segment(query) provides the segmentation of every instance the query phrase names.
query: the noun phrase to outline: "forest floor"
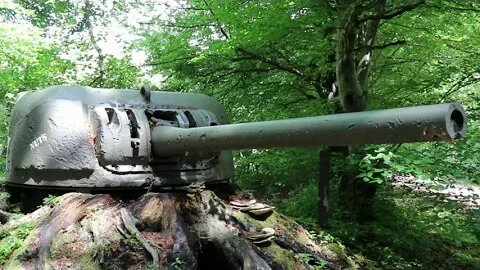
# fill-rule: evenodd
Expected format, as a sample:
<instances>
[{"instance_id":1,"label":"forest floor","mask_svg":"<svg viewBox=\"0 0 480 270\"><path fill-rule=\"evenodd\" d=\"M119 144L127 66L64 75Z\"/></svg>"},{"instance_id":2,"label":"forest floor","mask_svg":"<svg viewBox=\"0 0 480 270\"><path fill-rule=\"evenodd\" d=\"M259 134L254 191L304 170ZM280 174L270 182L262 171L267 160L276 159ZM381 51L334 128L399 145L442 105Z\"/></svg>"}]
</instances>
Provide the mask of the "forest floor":
<instances>
[{"instance_id":1,"label":"forest floor","mask_svg":"<svg viewBox=\"0 0 480 270\"><path fill-rule=\"evenodd\" d=\"M404 188L390 187L383 187L378 193L375 206L376 219L368 223L362 224L355 224L335 219L332 223L331 234L342 241L352 252L363 255L370 263L368 269L446 269L480 270L480 211L466 207L460 202L445 199L445 194L426 193Z\"/></svg>"},{"instance_id":2,"label":"forest floor","mask_svg":"<svg viewBox=\"0 0 480 270\"><path fill-rule=\"evenodd\" d=\"M422 180L410 175L399 175L392 175L392 185L398 187L402 187L420 192L427 193L427 196L437 197L439 194L443 195L446 202L450 201L454 201L459 203L467 208L478 209L480 208L480 186L476 185L471 185L460 183L446 183L442 181L434 180Z\"/></svg>"},{"instance_id":3,"label":"forest floor","mask_svg":"<svg viewBox=\"0 0 480 270\"><path fill-rule=\"evenodd\" d=\"M391 183L380 186L374 204L375 219L368 223L360 224L353 221L343 219L345 213L341 213L333 207L329 230L322 230L315 225L317 203L315 197L315 183L310 184L290 194L286 197L272 202L281 212L294 217L306 227L313 231L323 234L327 233L346 246L348 251L355 255L363 265L362 269L445 269L480 270L480 210L478 206L478 201L480 193L478 187L466 185L460 183L448 184L437 182L416 181L413 177L397 176Z\"/></svg>"}]
</instances>

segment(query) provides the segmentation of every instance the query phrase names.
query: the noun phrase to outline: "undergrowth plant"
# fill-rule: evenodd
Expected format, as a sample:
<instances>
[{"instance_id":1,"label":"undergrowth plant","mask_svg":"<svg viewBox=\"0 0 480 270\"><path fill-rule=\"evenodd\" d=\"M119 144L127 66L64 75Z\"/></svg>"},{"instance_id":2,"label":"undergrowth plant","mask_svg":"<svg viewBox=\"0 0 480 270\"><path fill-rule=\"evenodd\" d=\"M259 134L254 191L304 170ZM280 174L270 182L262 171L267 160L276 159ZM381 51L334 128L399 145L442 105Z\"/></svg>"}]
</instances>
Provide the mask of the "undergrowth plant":
<instances>
[{"instance_id":1,"label":"undergrowth plant","mask_svg":"<svg viewBox=\"0 0 480 270\"><path fill-rule=\"evenodd\" d=\"M469 184L480 184L480 172L477 167L480 162L480 120L470 120L468 124L468 133L467 137L461 140L450 143L431 143L411 144L400 147L396 153L393 169L396 172L406 174L415 175L429 179L435 179L448 182L461 182Z\"/></svg>"},{"instance_id":2,"label":"undergrowth plant","mask_svg":"<svg viewBox=\"0 0 480 270\"><path fill-rule=\"evenodd\" d=\"M3 265L8 259L13 252L22 245L24 240L28 237L33 227L33 224L27 222L21 224L16 228L12 230L7 231L0 235L0 265Z\"/></svg>"}]
</instances>

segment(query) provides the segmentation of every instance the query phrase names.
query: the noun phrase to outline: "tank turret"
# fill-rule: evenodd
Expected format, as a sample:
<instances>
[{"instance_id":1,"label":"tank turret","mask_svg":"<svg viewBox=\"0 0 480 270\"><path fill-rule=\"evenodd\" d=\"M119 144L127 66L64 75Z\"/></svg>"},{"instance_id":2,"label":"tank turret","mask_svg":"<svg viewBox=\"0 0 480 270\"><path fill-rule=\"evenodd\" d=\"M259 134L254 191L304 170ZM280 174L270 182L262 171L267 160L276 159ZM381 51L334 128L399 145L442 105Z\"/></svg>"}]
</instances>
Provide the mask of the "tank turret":
<instances>
[{"instance_id":1,"label":"tank turret","mask_svg":"<svg viewBox=\"0 0 480 270\"><path fill-rule=\"evenodd\" d=\"M56 86L42 90L23 93L12 110L10 126L6 184L11 187L23 188L111 190L120 189L139 189L187 185L196 181L215 182L234 178L232 155L231 151L235 149L331 146L358 144L375 144L451 140L463 137L466 133L466 116L462 107L454 103L362 112L249 123L229 124L223 106L211 97L199 94L150 91L143 87L142 91L111 89L100 89L76 86Z\"/></svg>"}]
</instances>

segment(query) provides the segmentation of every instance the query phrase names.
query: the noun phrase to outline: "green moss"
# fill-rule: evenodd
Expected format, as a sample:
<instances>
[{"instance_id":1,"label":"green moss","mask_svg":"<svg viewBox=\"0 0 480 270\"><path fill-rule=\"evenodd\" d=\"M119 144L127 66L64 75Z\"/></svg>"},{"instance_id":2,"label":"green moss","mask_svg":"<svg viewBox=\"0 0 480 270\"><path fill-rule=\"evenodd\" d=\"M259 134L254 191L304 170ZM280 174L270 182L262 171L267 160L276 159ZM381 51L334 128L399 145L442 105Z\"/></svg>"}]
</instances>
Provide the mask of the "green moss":
<instances>
[{"instance_id":1,"label":"green moss","mask_svg":"<svg viewBox=\"0 0 480 270\"><path fill-rule=\"evenodd\" d=\"M30 252L31 243L33 243L38 237L39 232L38 229L33 229L30 233L27 238L23 241L22 245L18 248L11 254L10 259L9 265L14 265L22 261L27 261L34 257L35 255ZM16 269L13 267L5 267L8 269L13 268L11 269Z\"/></svg>"},{"instance_id":2,"label":"green moss","mask_svg":"<svg viewBox=\"0 0 480 270\"><path fill-rule=\"evenodd\" d=\"M294 227L293 226L297 223L293 223L289 224L282 216L282 215L277 212L273 212L268 218L262 221L254 218L248 214L240 212L241 211L234 211L230 214L237 219L242 222L247 223L259 228L270 227L272 228L279 224L283 224L281 225L284 226L289 229Z\"/></svg>"},{"instance_id":3,"label":"green moss","mask_svg":"<svg viewBox=\"0 0 480 270\"><path fill-rule=\"evenodd\" d=\"M130 247L136 249L134 248L142 247L142 243L137 239L142 236L134 235L129 235L125 237L122 238L122 242L126 245Z\"/></svg>"},{"instance_id":4,"label":"green moss","mask_svg":"<svg viewBox=\"0 0 480 270\"><path fill-rule=\"evenodd\" d=\"M286 249L284 249L279 246L275 244L272 244L267 247L266 247L262 250L267 253L273 258L275 262L281 265L286 269L296 269L295 267L297 263L293 253L290 251Z\"/></svg>"},{"instance_id":5,"label":"green moss","mask_svg":"<svg viewBox=\"0 0 480 270\"><path fill-rule=\"evenodd\" d=\"M7 201L10 196L10 194L6 192L0 192L0 209L6 209L7 205L8 207L8 203Z\"/></svg>"},{"instance_id":6,"label":"green moss","mask_svg":"<svg viewBox=\"0 0 480 270\"><path fill-rule=\"evenodd\" d=\"M52 240L51 248L50 249L51 257L53 257L57 255L61 256L64 255L68 257L76 257L76 254L71 251L72 250L66 249L65 250L64 245L71 243L75 240L72 235L71 235L67 233L60 233L55 235L55 236Z\"/></svg>"},{"instance_id":7,"label":"green moss","mask_svg":"<svg viewBox=\"0 0 480 270\"><path fill-rule=\"evenodd\" d=\"M81 227L85 229L85 228L89 228L91 220L90 221L91 213L87 213L85 217L81 219L80 224Z\"/></svg>"},{"instance_id":8,"label":"green moss","mask_svg":"<svg viewBox=\"0 0 480 270\"><path fill-rule=\"evenodd\" d=\"M14 251L21 247L25 240L29 235L34 227L34 224L27 222L21 224L14 229L3 233L0 237L1 238L0 245L0 265L4 265L12 255Z\"/></svg>"},{"instance_id":9,"label":"green moss","mask_svg":"<svg viewBox=\"0 0 480 270\"><path fill-rule=\"evenodd\" d=\"M79 259L79 269L92 270L94 270L101 269L99 264L94 260L93 250L85 250L82 254L82 255Z\"/></svg>"},{"instance_id":10,"label":"green moss","mask_svg":"<svg viewBox=\"0 0 480 270\"><path fill-rule=\"evenodd\" d=\"M338 243L330 243L332 244L328 244L328 246L329 250L333 251L341 260L347 264L347 269L358 269L358 267L356 264L347 254L344 246Z\"/></svg>"},{"instance_id":11,"label":"green moss","mask_svg":"<svg viewBox=\"0 0 480 270\"><path fill-rule=\"evenodd\" d=\"M101 260L107 256L107 254L110 254L112 249L112 243L109 241L106 240L94 246L92 250L92 256L90 257L94 258L95 262L97 262Z\"/></svg>"}]
</instances>

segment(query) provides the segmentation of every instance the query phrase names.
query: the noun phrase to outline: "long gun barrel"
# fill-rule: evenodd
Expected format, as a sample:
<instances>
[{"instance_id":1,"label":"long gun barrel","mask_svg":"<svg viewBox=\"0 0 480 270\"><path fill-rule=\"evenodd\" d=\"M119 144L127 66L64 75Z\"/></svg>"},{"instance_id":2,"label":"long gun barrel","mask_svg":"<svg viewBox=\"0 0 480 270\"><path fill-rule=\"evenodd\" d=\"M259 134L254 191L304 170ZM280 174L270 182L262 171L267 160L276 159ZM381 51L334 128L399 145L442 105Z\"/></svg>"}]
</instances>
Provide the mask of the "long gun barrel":
<instances>
[{"instance_id":1,"label":"long gun barrel","mask_svg":"<svg viewBox=\"0 0 480 270\"><path fill-rule=\"evenodd\" d=\"M162 156L168 156L181 154L192 151L199 151L218 152L224 150L260 148L299 147L317 146L322 145L334 146L360 144L370 144L393 143L451 140L463 137L466 133L466 118L464 110L458 103L434 105L340 114L290 119L192 128L183 128L167 126L156 126L152 132L152 146L155 154Z\"/></svg>"}]
</instances>

